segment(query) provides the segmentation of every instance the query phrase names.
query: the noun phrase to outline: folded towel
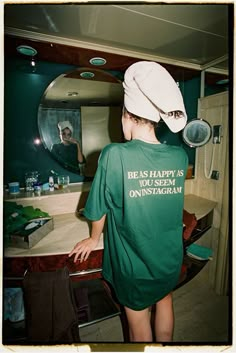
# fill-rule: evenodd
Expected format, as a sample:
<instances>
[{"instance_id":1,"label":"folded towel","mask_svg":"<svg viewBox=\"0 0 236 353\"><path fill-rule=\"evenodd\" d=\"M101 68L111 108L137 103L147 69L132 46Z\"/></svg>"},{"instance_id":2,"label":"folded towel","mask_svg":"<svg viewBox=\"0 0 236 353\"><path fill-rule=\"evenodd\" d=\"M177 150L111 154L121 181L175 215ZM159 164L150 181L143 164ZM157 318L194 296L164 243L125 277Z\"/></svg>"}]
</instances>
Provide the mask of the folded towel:
<instances>
[{"instance_id":1,"label":"folded towel","mask_svg":"<svg viewBox=\"0 0 236 353\"><path fill-rule=\"evenodd\" d=\"M211 248L207 247L194 243L187 247L187 255L196 259L201 260L207 260L211 259L213 252L213 251Z\"/></svg>"}]
</instances>

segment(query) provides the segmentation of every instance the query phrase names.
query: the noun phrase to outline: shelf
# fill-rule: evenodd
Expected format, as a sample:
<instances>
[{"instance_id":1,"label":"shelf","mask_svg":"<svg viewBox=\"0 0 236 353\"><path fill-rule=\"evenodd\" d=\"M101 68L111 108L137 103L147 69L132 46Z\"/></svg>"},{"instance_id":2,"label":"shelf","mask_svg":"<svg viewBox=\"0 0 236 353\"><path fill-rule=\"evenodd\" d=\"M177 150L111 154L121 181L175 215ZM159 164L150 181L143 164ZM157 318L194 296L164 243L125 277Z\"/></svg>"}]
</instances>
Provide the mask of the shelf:
<instances>
[{"instance_id":1,"label":"shelf","mask_svg":"<svg viewBox=\"0 0 236 353\"><path fill-rule=\"evenodd\" d=\"M175 290L179 288L190 281L191 280L197 275L208 262L210 260L199 260L192 258L187 255L185 255L184 258L182 269L184 268L187 270L183 273L181 273L180 279L176 287L175 286Z\"/></svg>"}]
</instances>

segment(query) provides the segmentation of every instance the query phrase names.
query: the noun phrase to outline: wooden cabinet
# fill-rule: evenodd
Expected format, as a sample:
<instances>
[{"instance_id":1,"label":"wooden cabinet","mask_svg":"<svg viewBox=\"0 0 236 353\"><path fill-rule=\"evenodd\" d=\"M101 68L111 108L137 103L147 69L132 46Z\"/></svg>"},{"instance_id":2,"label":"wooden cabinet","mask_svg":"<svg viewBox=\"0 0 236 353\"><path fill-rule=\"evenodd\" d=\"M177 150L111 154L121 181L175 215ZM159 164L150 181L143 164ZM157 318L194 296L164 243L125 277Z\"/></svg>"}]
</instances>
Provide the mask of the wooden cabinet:
<instances>
[{"instance_id":1,"label":"wooden cabinet","mask_svg":"<svg viewBox=\"0 0 236 353\"><path fill-rule=\"evenodd\" d=\"M101 249L92 252L87 260L81 263L78 260L75 264L73 261L73 258L69 258L68 254L56 255L41 256L25 257L20 257L4 258L3 266L4 280L6 285L11 286L15 283L22 281L24 276L27 271L33 272L54 271L59 268L66 267L68 268L71 275L72 280L99 278L101 277L102 263L102 258L103 250Z\"/></svg>"}]
</instances>

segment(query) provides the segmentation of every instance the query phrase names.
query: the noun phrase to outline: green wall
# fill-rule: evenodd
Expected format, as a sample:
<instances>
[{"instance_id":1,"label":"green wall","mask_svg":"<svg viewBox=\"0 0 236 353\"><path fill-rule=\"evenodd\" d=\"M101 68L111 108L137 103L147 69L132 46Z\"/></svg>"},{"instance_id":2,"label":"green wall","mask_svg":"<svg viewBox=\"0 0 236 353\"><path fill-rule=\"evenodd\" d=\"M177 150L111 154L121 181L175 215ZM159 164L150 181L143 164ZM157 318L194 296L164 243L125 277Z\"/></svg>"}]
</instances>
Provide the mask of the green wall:
<instances>
[{"instance_id":1,"label":"green wall","mask_svg":"<svg viewBox=\"0 0 236 353\"><path fill-rule=\"evenodd\" d=\"M12 59L5 63L4 112L4 185L11 181L20 181L21 186L24 186L24 175L26 171L39 170L41 181L46 182L50 173L51 168L60 174L69 174L72 182L80 181L81 177L67 171L62 167L50 156L50 152L45 149L43 145L35 145L33 142L35 138L39 137L39 133L37 123L37 113L39 104L42 96L45 90L52 80L62 73L70 70L74 68L73 66L41 62L37 64L36 72L32 73L28 60Z\"/></svg>"},{"instance_id":2,"label":"green wall","mask_svg":"<svg viewBox=\"0 0 236 353\"><path fill-rule=\"evenodd\" d=\"M74 66L45 62L37 62L36 71L32 73L28 60L19 59L14 58L5 62L4 115L4 185L12 181L19 181L22 187L24 187L24 176L25 172L33 170L38 170L40 174L40 178L43 183L47 181L52 169L61 174L68 174L72 182L78 182L84 179L79 176L66 170L55 161L51 156L49 151L44 148L43 144L36 146L33 142L35 138L40 137L37 122L37 116L38 108L42 95L49 84L58 76L63 73L74 69ZM186 82L180 83L180 88L183 94L188 117L190 120L197 117L197 99L199 98L200 86L200 77ZM160 135L161 140L171 144L183 145L189 156L190 163L194 164L195 154L195 150L188 147L183 143L181 133L175 134L171 133L163 123L156 135ZM110 72L119 78L123 77L121 73Z\"/></svg>"},{"instance_id":3,"label":"green wall","mask_svg":"<svg viewBox=\"0 0 236 353\"><path fill-rule=\"evenodd\" d=\"M186 110L188 117L188 121L192 120L197 118L197 113L198 99L200 95L200 74L199 77L194 78L188 81L180 82L179 86L183 96ZM182 131L176 134L171 132L164 123L159 125L157 129L157 135L161 142L165 142L170 144L182 146L186 151L188 155L189 159L189 163L194 165L195 161L195 155L196 151L195 148L191 148L184 143L182 137Z\"/></svg>"}]
</instances>

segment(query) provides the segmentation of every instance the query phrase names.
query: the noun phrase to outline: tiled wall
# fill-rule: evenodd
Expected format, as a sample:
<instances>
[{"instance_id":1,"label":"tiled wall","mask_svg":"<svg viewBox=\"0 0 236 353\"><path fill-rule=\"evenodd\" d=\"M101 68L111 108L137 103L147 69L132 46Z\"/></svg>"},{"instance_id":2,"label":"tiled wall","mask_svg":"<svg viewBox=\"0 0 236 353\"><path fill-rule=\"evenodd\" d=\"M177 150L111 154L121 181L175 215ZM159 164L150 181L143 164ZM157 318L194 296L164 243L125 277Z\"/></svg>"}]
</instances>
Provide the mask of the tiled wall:
<instances>
[{"instance_id":1,"label":"tiled wall","mask_svg":"<svg viewBox=\"0 0 236 353\"><path fill-rule=\"evenodd\" d=\"M227 287L225 275L227 273L228 229L228 189L229 185L228 180L229 167L228 160L229 156L228 151L229 142L228 135L228 92L217 94L199 99L198 117L203 119L210 123L211 126L216 125L222 125L222 130L223 136L220 144L213 145L212 140L204 146L197 149L196 158L196 169L195 178L191 180L186 180L186 185L185 194L190 193L211 200L216 201L217 205L214 212L213 226L211 230L199 240L199 244L212 247L214 252L214 257L209 267L209 280L219 294L223 294ZM204 172L204 165L206 161L207 175L209 172L213 148L215 148L213 170L219 171L219 180L207 179Z\"/></svg>"}]
</instances>

